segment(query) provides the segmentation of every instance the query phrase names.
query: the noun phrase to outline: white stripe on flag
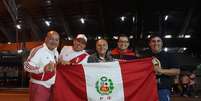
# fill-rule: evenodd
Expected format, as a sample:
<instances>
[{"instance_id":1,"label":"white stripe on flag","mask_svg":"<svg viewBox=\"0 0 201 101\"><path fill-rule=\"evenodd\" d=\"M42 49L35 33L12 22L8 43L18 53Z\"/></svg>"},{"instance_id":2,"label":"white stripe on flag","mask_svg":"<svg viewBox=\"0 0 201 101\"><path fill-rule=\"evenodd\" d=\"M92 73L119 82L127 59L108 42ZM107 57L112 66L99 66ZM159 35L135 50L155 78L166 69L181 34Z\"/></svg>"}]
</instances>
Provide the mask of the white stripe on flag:
<instances>
[{"instance_id":1,"label":"white stripe on flag","mask_svg":"<svg viewBox=\"0 0 201 101\"><path fill-rule=\"evenodd\" d=\"M109 62L105 63L94 63L84 64L83 66L85 74L86 83L87 95L88 101L124 101L124 94L122 77L119 62Z\"/></svg>"}]
</instances>

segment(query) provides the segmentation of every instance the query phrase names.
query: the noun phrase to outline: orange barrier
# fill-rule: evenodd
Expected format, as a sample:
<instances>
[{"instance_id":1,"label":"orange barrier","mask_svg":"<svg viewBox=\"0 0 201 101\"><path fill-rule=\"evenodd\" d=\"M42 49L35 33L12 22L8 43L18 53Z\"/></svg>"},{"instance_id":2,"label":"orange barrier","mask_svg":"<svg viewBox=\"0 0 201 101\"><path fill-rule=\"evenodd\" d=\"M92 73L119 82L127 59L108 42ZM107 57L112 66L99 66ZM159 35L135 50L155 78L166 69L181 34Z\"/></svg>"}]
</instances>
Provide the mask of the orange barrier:
<instances>
[{"instance_id":1,"label":"orange barrier","mask_svg":"<svg viewBox=\"0 0 201 101\"><path fill-rule=\"evenodd\" d=\"M25 49L30 50L35 47L43 43L44 42L27 42L23 43L16 43L4 44L0 44L0 51L17 51L18 49L22 49L23 48L23 44L25 44Z\"/></svg>"}]
</instances>

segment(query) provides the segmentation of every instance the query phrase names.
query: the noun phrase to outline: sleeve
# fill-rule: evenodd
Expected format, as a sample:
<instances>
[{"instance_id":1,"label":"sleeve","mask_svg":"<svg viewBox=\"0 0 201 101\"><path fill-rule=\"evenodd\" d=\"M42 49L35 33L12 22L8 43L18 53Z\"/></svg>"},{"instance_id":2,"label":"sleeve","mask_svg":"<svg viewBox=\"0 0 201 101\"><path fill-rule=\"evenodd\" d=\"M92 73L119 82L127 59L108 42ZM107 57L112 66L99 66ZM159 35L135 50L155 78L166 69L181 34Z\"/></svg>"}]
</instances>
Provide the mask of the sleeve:
<instances>
[{"instance_id":1,"label":"sleeve","mask_svg":"<svg viewBox=\"0 0 201 101\"><path fill-rule=\"evenodd\" d=\"M61 50L60 55L58 56L63 56L65 51L65 45Z\"/></svg>"},{"instance_id":2,"label":"sleeve","mask_svg":"<svg viewBox=\"0 0 201 101\"><path fill-rule=\"evenodd\" d=\"M59 57L61 57L65 60L67 60L66 57L66 55L70 53L72 50L72 46L64 46L61 50Z\"/></svg>"},{"instance_id":3,"label":"sleeve","mask_svg":"<svg viewBox=\"0 0 201 101\"><path fill-rule=\"evenodd\" d=\"M28 58L24 63L24 70L31 73L39 74L44 72L44 69L39 67L40 61L40 54L39 50L35 50L33 49L30 54Z\"/></svg>"}]
</instances>

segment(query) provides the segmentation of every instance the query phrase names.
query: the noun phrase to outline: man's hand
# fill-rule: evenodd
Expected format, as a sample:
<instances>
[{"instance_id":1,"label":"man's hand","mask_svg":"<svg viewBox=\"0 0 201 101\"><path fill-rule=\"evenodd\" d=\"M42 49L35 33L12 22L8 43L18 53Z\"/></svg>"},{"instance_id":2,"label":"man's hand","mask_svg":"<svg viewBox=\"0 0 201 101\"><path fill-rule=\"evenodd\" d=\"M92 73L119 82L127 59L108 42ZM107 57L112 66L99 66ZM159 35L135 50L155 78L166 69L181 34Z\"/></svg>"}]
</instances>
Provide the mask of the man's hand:
<instances>
[{"instance_id":1,"label":"man's hand","mask_svg":"<svg viewBox=\"0 0 201 101\"><path fill-rule=\"evenodd\" d=\"M47 72L51 72L55 70L56 68L56 64L53 62L51 61L45 66L44 71Z\"/></svg>"},{"instance_id":2,"label":"man's hand","mask_svg":"<svg viewBox=\"0 0 201 101\"><path fill-rule=\"evenodd\" d=\"M70 61L67 61L63 60L63 59L62 55L59 59L59 63L63 65L67 65L71 64Z\"/></svg>"},{"instance_id":3,"label":"man's hand","mask_svg":"<svg viewBox=\"0 0 201 101\"><path fill-rule=\"evenodd\" d=\"M69 65L72 64L68 61L62 61L61 64L64 65Z\"/></svg>"},{"instance_id":4,"label":"man's hand","mask_svg":"<svg viewBox=\"0 0 201 101\"><path fill-rule=\"evenodd\" d=\"M160 62L157 58L153 58L152 62L154 66L154 71L155 69L156 74L160 75L162 70Z\"/></svg>"}]
</instances>

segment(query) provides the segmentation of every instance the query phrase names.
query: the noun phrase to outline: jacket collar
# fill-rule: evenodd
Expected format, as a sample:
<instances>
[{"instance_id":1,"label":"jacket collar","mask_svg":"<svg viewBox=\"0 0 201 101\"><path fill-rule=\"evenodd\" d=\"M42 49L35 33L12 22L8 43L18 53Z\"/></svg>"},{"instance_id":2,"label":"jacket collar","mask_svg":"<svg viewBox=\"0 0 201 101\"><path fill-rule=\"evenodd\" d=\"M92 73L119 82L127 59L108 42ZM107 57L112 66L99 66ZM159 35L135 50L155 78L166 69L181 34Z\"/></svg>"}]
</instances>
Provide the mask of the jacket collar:
<instances>
[{"instance_id":1,"label":"jacket collar","mask_svg":"<svg viewBox=\"0 0 201 101\"><path fill-rule=\"evenodd\" d=\"M47 47L46 43L43 43L43 47L49 52L56 52L57 50L57 48L56 48L52 50L51 50Z\"/></svg>"}]
</instances>

